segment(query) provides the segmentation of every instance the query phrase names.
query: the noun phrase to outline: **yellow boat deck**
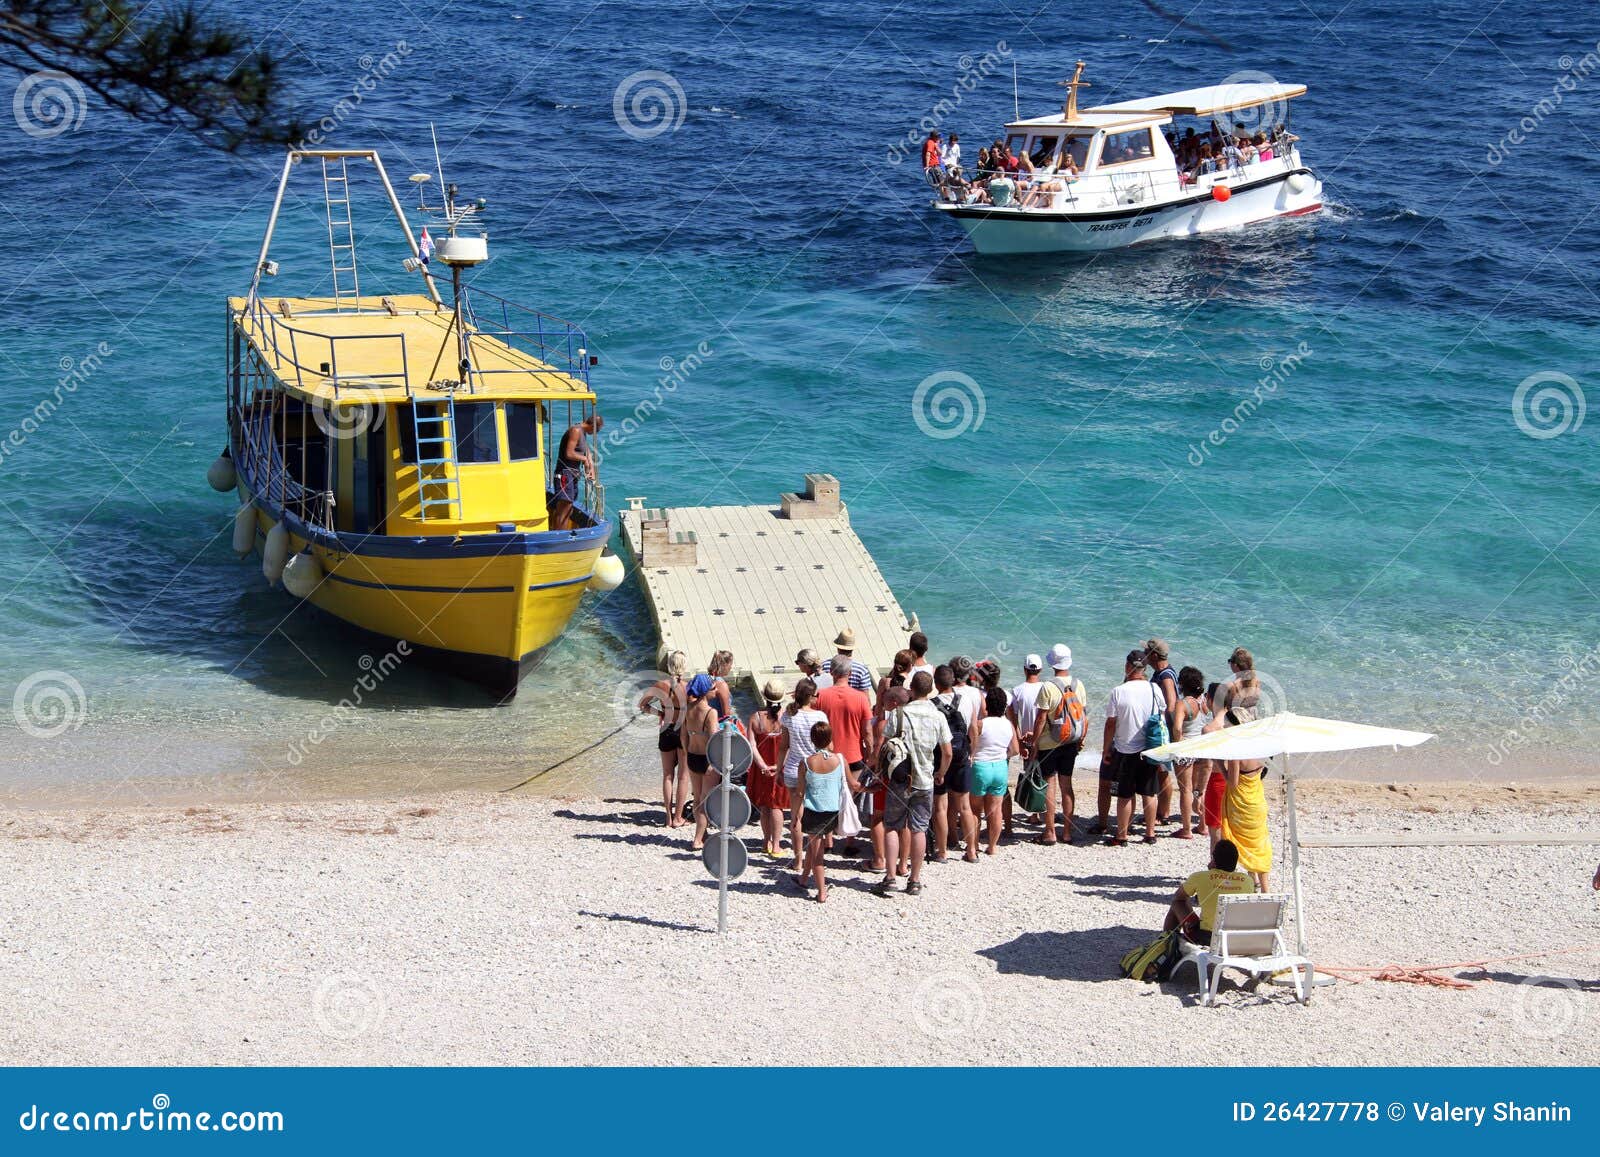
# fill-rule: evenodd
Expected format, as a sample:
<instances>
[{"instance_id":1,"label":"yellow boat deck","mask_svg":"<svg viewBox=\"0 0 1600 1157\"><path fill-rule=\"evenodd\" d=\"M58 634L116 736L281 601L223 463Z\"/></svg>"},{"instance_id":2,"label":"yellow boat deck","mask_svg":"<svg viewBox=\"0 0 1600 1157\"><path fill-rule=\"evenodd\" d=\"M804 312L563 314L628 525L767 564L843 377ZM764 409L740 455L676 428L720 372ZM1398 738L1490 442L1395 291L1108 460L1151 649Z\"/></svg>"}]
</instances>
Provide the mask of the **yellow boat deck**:
<instances>
[{"instance_id":1,"label":"yellow boat deck","mask_svg":"<svg viewBox=\"0 0 1600 1157\"><path fill-rule=\"evenodd\" d=\"M337 304L332 298L260 297L260 312L251 312L246 298L229 298L229 313L269 370L286 386L317 402L350 404L402 402L429 392L429 383L458 376L458 338L451 326L452 310L421 294L347 299ZM473 369L471 398L528 398L593 401L592 389L581 379L468 324ZM550 319L552 345L566 340L562 324Z\"/></svg>"}]
</instances>

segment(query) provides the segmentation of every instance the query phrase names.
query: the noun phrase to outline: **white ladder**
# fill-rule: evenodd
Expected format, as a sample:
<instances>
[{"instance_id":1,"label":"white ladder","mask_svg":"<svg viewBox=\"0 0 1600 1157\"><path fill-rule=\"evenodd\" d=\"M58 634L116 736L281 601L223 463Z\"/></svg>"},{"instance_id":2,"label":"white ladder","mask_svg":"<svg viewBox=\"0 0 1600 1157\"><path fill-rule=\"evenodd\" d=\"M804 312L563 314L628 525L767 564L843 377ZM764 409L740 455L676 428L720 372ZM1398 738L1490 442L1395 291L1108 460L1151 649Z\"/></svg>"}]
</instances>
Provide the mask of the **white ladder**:
<instances>
[{"instance_id":1,"label":"white ladder","mask_svg":"<svg viewBox=\"0 0 1600 1157\"><path fill-rule=\"evenodd\" d=\"M359 309L360 295L346 158L323 157L322 165L332 278L332 295L336 310L342 310L347 301L352 309Z\"/></svg>"}]
</instances>

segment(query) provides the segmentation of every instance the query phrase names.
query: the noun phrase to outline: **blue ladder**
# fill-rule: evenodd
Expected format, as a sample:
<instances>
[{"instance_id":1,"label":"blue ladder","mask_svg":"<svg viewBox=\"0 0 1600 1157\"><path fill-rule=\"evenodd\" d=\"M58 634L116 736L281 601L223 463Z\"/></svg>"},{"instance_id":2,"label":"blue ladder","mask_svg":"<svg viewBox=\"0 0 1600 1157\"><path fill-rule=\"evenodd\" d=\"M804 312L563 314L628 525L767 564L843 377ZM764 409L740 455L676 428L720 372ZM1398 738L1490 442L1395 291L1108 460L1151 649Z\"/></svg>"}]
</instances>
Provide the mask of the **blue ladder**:
<instances>
[{"instance_id":1,"label":"blue ladder","mask_svg":"<svg viewBox=\"0 0 1600 1157\"><path fill-rule=\"evenodd\" d=\"M442 412L426 415L421 407L428 404L413 400L411 407L415 440L419 514L421 520L428 521L432 510L434 519L460 518L459 480L455 433L457 428L453 397L448 395L439 405Z\"/></svg>"}]
</instances>

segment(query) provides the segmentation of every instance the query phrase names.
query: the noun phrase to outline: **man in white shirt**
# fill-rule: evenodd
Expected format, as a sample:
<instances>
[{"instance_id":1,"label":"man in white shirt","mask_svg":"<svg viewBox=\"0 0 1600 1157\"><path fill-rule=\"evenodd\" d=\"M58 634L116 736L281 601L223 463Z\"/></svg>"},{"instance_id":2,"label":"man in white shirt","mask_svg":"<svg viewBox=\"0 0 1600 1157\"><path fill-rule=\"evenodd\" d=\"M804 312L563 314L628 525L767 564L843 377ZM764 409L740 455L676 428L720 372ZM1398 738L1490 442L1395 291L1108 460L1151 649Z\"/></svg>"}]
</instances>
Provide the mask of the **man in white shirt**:
<instances>
[{"instance_id":1,"label":"man in white shirt","mask_svg":"<svg viewBox=\"0 0 1600 1157\"><path fill-rule=\"evenodd\" d=\"M1032 759L1034 754L1032 740L1035 729L1037 700L1043 685L1041 681L1042 659L1038 654L1028 654L1024 661L1024 681L1013 688L1006 715L1016 729L1024 760Z\"/></svg>"},{"instance_id":2,"label":"man in white shirt","mask_svg":"<svg viewBox=\"0 0 1600 1157\"><path fill-rule=\"evenodd\" d=\"M880 896L888 896L895 883L901 840L909 841L910 856L906 894L917 895L922 892L921 871L932 814L934 784L951 762L951 731L942 712L929 701L934 679L928 672L918 672L910 681L911 702L885 715L883 738L905 738L911 763L909 784L888 783L885 817L886 836L885 859L886 876L872 889Z\"/></svg>"},{"instance_id":3,"label":"man in white shirt","mask_svg":"<svg viewBox=\"0 0 1600 1157\"><path fill-rule=\"evenodd\" d=\"M1117 800L1118 828L1115 835L1108 835L1107 844L1124 847L1128 841L1135 795L1143 798L1147 844L1155 843L1156 805L1162 770L1160 766L1144 758L1145 727L1152 715L1164 708L1158 692L1145 677L1145 654L1142 649L1128 652L1125 664L1125 681L1113 689L1108 700L1103 736L1101 774L1103 799L1107 781L1113 783Z\"/></svg>"},{"instance_id":4,"label":"man in white shirt","mask_svg":"<svg viewBox=\"0 0 1600 1157\"><path fill-rule=\"evenodd\" d=\"M958 134L952 132L948 138L948 142L941 151L941 160L947 171L954 175L959 175L959 170L961 155Z\"/></svg>"}]
</instances>

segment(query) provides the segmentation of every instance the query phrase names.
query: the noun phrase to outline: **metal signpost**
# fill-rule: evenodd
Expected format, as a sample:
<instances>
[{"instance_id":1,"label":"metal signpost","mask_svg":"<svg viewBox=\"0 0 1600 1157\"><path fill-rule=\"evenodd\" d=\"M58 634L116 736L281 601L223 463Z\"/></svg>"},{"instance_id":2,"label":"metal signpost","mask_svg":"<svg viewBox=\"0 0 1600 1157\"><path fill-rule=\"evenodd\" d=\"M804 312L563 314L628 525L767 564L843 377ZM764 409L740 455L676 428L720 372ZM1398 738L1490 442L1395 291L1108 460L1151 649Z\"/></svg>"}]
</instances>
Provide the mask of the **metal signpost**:
<instances>
[{"instance_id":1,"label":"metal signpost","mask_svg":"<svg viewBox=\"0 0 1600 1157\"><path fill-rule=\"evenodd\" d=\"M744 789L733 785L734 777L744 777L753 761L753 749L749 741L730 719L710 739L707 750L708 760L719 770L720 782L717 789L704 803L707 819L718 830L702 851L702 863L719 881L718 933L726 932L728 887L729 881L742 875L748 863L748 851L735 832L749 821L753 811Z\"/></svg>"}]
</instances>

